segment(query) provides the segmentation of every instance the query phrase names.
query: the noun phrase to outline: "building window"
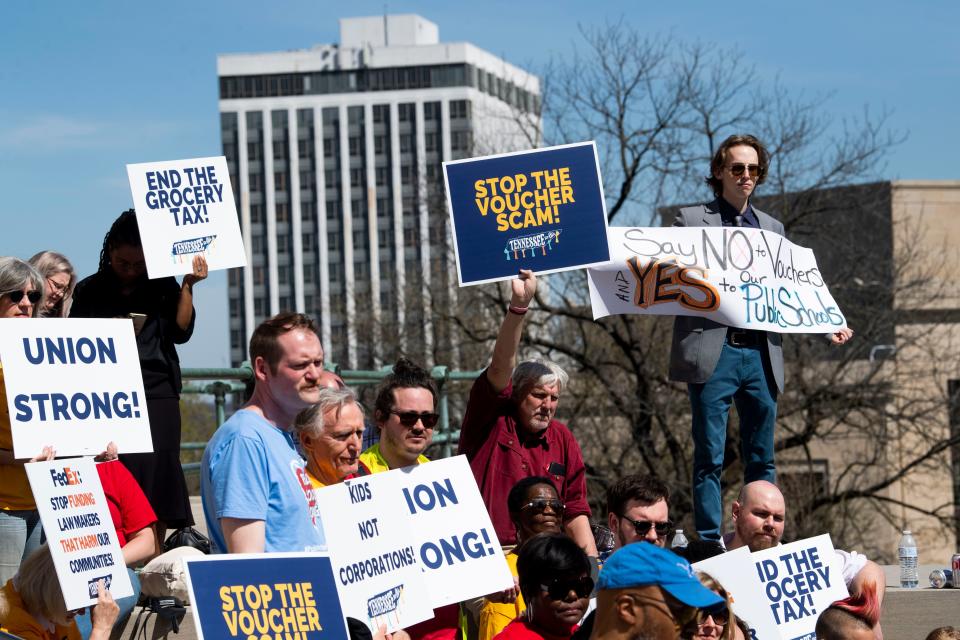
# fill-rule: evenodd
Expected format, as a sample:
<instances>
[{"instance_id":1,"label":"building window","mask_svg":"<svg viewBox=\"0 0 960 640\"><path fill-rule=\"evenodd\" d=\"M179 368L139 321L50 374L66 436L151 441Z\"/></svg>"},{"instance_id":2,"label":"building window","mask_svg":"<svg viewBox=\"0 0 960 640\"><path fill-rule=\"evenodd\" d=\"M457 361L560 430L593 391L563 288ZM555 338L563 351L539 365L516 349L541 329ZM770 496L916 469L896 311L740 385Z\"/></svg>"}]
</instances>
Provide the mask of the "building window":
<instances>
[{"instance_id":1,"label":"building window","mask_svg":"<svg viewBox=\"0 0 960 640\"><path fill-rule=\"evenodd\" d=\"M259 161L261 158L261 144L258 142L248 142L247 148L248 158L249 161Z\"/></svg>"},{"instance_id":2,"label":"building window","mask_svg":"<svg viewBox=\"0 0 960 640\"><path fill-rule=\"evenodd\" d=\"M470 151L471 141L470 131L454 131L451 135L451 150L456 151Z\"/></svg>"},{"instance_id":3,"label":"building window","mask_svg":"<svg viewBox=\"0 0 960 640\"><path fill-rule=\"evenodd\" d=\"M289 284L289 267L285 265L279 265L278 268L278 283L281 285L285 285Z\"/></svg>"},{"instance_id":4,"label":"building window","mask_svg":"<svg viewBox=\"0 0 960 640\"><path fill-rule=\"evenodd\" d=\"M341 241L341 236L339 231L332 231L327 233L327 246L330 251L336 251L341 248L340 239Z\"/></svg>"},{"instance_id":5,"label":"building window","mask_svg":"<svg viewBox=\"0 0 960 640\"><path fill-rule=\"evenodd\" d=\"M470 117L469 108L469 101L465 100L453 100L449 102L450 114L450 119L466 119Z\"/></svg>"},{"instance_id":6,"label":"building window","mask_svg":"<svg viewBox=\"0 0 960 640\"><path fill-rule=\"evenodd\" d=\"M250 204L250 219L252 224L257 224L263 222L263 212L261 204Z\"/></svg>"},{"instance_id":7,"label":"building window","mask_svg":"<svg viewBox=\"0 0 960 640\"><path fill-rule=\"evenodd\" d=\"M262 174L258 173L251 173L249 176L249 192L262 192Z\"/></svg>"},{"instance_id":8,"label":"building window","mask_svg":"<svg viewBox=\"0 0 960 640\"><path fill-rule=\"evenodd\" d=\"M436 152L438 149L438 145L439 133L425 133L425 152Z\"/></svg>"},{"instance_id":9,"label":"building window","mask_svg":"<svg viewBox=\"0 0 960 640\"><path fill-rule=\"evenodd\" d=\"M300 181L300 188L304 190L308 190L314 187L315 172L311 169L302 169L299 171Z\"/></svg>"},{"instance_id":10,"label":"building window","mask_svg":"<svg viewBox=\"0 0 960 640\"><path fill-rule=\"evenodd\" d=\"M389 117L389 105L373 105L373 119L374 123L384 123L388 121Z\"/></svg>"},{"instance_id":11,"label":"building window","mask_svg":"<svg viewBox=\"0 0 960 640\"><path fill-rule=\"evenodd\" d=\"M413 138L412 134L400 134L399 139L400 153L411 153L413 150Z\"/></svg>"},{"instance_id":12,"label":"building window","mask_svg":"<svg viewBox=\"0 0 960 640\"><path fill-rule=\"evenodd\" d=\"M389 169L386 167L378 167L375 169L376 183L377 186L384 186L388 183Z\"/></svg>"},{"instance_id":13,"label":"building window","mask_svg":"<svg viewBox=\"0 0 960 640\"><path fill-rule=\"evenodd\" d=\"M327 220L336 220L340 219L341 215L341 209L340 204L338 200L328 200L326 208L326 216Z\"/></svg>"},{"instance_id":14,"label":"building window","mask_svg":"<svg viewBox=\"0 0 960 640\"><path fill-rule=\"evenodd\" d=\"M359 156L363 155L361 138L358 136L351 136L348 141L349 145L349 152L351 156Z\"/></svg>"},{"instance_id":15,"label":"building window","mask_svg":"<svg viewBox=\"0 0 960 640\"><path fill-rule=\"evenodd\" d=\"M279 254L287 254L289 250L289 234L277 234L277 249Z\"/></svg>"},{"instance_id":16,"label":"building window","mask_svg":"<svg viewBox=\"0 0 960 640\"><path fill-rule=\"evenodd\" d=\"M279 309L281 312L293 310L293 305L291 297L287 296L281 296L279 299Z\"/></svg>"},{"instance_id":17,"label":"building window","mask_svg":"<svg viewBox=\"0 0 960 640\"><path fill-rule=\"evenodd\" d=\"M282 160L286 159L287 155L287 144L285 140L273 140L273 156L275 160Z\"/></svg>"},{"instance_id":18,"label":"building window","mask_svg":"<svg viewBox=\"0 0 960 640\"><path fill-rule=\"evenodd\" d=\"M284 202L275 204L276 221L278 223L284 223L289 222L289 204Z\"/></svg>"},{"instance_id":19,"label":"building window","mask_svg":"<svg viewBox=\"0 0 960 640\"><path fill-rule=\"evenodd\" d=\"M276 191L287 191L287 177L285 172L274 172L274 187Z\"/></svg>"},{"instance_id":20,"label":"building window","mask_svg":"<svg viewBox=\"0 0 960 640\"><path fill-rule=\"evenodd\" d=\"M260 254L263 250L263 240L262 236L257 235L252 238L251 243L251 252L255 254Z\"/></svg>"},{"instance_id":21,"label":"building window","mask_svg":"<svg viewBox=\"0 0 960 640\"><path fill-rule=\"evenodd\" d=\"M324 173L326 186L329 187L335 186L339 184L339 172L335 169L326 169Z\"/></svg>"},{"instance_id":22,"label":"building window","mask_svg":"<svg viewBox=\"0 0 960 640\"><path fill-rule=\"evenodd\" d=\"M374 138L374 146L375 154L381 155L387 153L389 149L388 137L385 135L376 135Z\"/></svg>"},{"instance_id":23,"label":"building window","mask_svg":"<svg viewBox=\"0 0 960 640\"><path fill-rule=\"evenodd\" d=\"M309 139L299 139L298 142L298 154L301 159L311 158L313 154L313 141Z\"/></svg>"},{"instance_id":24,"label":"building window","mask_svg":"<svg viewBox=\"0 0 960 640\"><path fill-rule=\"evenodd\" d=\"M323 145L324 153L324 157L331 158L335 157L337 148L336 139L334 138L325 138Z\"/></svg>"},{"instance_id":25,"label":"building window","mask_svg":"<svg viewBox=\"0 0 960 640\"><path fill-rule=\"evenodd\" d=\"M301 220L304 222L313 222L315 215L315 202L301 202Z\"/></svg>"},{"instance_id":26,"label":"building window","mask_svg":"<svg viewBox=\"0 0 960 640\"><path fill-rule=\"evenodd\" d=\"M314 251L314 245L315 237L313 233L303 233L302 236L302 248L304 253Z\"/></svg>"},{"instance_id":27,"label":"building window","mask_svg":"<svg viewBox=\"0 0 960 640\"><path fill-rule=\"evenodd\" d=\"M304 284L310 284L314 283L315 271L312 265L307 265L304 270L303 276Z\"/></svg>"},{"instance_id":28,"label":"building window","mask_svg":"<svg viewBox=\"0 0 960 640\"><path fill-rule=\"evenodd\" d=\"M256 286L263 285L265 281L264 274L264 268L261 266L253 266L253 284Z\"/></svg>"},{"instance_id":29,"label":"building window","mask_svg":"<svg viewBox=\"0 0 960 640\"><path fill-rule=\"evenodd\" d=\"M361 187L363 183L363 172L362 168L356 167L358 168L350 168L350 182L352 187Z\"/></svg>"}]
</instances>

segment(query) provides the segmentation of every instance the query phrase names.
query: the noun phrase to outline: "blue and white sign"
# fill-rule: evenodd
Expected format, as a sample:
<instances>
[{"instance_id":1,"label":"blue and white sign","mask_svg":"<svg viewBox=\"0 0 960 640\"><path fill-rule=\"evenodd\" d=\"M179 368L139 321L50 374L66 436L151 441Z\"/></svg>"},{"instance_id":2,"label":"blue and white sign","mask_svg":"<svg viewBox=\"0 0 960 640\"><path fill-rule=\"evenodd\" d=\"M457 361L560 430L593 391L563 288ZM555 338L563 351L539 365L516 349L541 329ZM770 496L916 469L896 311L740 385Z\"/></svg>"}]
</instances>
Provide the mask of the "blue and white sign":
<instances>
[{"instance_id":1,"label":"blue and white sign","mask_svg":"<svg viewBox=\"0 0 960 640\"><path fill-rule=\"evenodd\" d=\"M611 262L588 270L588 280L594 319L617 314L682 315L706 317L727 326L783 333L833 333L846 326L846 319L832 296L818 267L812 250L795 244L777 233L752 228L688 227L660 227L646 228L610 227Z\"/></svg>"},{"instance_id":2,"label":"blue and white sign","mask_svg":"<svg viewBox=\"0 0 960 640\"><path fill-rule=\"evenodd\" d=\"M447 195L461 286L510 279L521 269L531 269L539 274L570 270L605 262L609 259L606 210L596 148L593 141L541 149L443 163Z\"/></svg>"},{"instance_id":3,"label":"blue and white sign","mask_svg":"<svg viewBox=\"0 0 960 640\"><path fill-rule=\"evenodd\" d=\"M153 279L190 273L194 256L203 255L210 270L246 266L246 259L233 192L225 158L221 156L152 163L128 164L127 170L149 277Z\"/></svg>"},{"instance_id":4,"label":"blue and white sign","mask_svg":"<svg viewBox=\"0 0 960 640\"><path fill-rule=\"evenodd\" d=\"M151 452L152 444L139 358L131 319L47 319L0 319L0 359L2 363L15 457L29 459L40 453L44 446L53 446L59 456L98 454L113 440L121 453Z\"/></svg>"},{"instance_id":5,"label":"blue and white sign","mask_svg":"<svg viewBox=\"0 0 960 640\"><path fill-rule=\"evenodd\" d=\"M434 613L428 596L422 567L418 559L410 520L405 513L397 494L397 472L386 472L349 480L315 490L314 494L321 519L345 615L364 621L374 633L382 623L389 632L408 627L418 622L432 618Z\"/></svg>"},{"instance_id":6,"label":"blue and white sign","mask_svg":"<svg viewBox=\"0 0 960 640\"><path fill-rule=\"evenodd\" d=\"M348 636L344 614L341 608L328 554L285 554L242 554L218 556L184 557L183 562L187 575L198 640L256 640L271 639L320 640L347 640Z\"/></svg>"}]
</instances>

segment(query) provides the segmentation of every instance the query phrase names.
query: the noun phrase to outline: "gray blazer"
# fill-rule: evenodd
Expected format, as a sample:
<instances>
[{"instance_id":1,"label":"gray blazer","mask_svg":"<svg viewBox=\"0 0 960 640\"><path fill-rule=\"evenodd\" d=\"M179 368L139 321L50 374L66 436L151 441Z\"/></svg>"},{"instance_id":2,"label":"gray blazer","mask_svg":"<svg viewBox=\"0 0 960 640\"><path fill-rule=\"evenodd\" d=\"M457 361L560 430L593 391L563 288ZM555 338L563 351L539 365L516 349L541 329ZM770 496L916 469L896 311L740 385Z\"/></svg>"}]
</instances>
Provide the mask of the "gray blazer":
<instances>
[{"instance_id":1,"label":"gray blazer","mask_svg":"<svg viewBox=\"0 0 960 640\"><path fill-rule=\"evenodd\" d=\"M722 348L726 340L727 326L703 317L687 316L675 316L671 352L669 376L671 380L692 383L704 383L711 377L719 359ZM672 226L692 227L703 226L722 227L722 221L719 209L719 199L707 204L682 208ZM769 359L778 390L782 392L784 385L784 375L781 333L766 332ZM753 207L761 228L785 235L782 222Z\"/></svg>"}]
</instances>

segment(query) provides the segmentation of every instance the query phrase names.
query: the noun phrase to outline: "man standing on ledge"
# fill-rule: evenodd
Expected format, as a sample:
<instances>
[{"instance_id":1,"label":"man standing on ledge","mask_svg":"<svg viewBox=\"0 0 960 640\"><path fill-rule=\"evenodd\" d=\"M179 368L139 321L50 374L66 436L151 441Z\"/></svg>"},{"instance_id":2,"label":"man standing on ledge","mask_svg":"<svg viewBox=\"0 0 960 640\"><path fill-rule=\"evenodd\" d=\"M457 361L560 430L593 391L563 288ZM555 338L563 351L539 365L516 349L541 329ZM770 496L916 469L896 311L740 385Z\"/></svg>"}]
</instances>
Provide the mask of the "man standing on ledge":
<instances>
[{"instance_id":1,"label":"man standing on ledge","mask_svg":"<svg viewBox=\"0 0 960 640\"><path fill-rule=\"evenodd\" d=\"M693 488L695 525L701 539L720 544L722 501L720 480L724 457L727 422L731 402L735 402L740 420L741 453L745 483L761 480L775 482L774 435L778 393L783 391L784 376L781 333L727 327L704 317L676 316L670 362L670 380L687 382L692 411L694 454ZM722 143L713 157L707 181L717 198L711 203L680 209L673 226L690 227L752 227L786 236L782 222L751 206L750 197L767 175L769 155L762 143L753 135L732 135ZM830 335L833 344L844 344L854 333L846 327Z\"/></svg>"},{"instance_id":2,"label":"man standing on ledge","mask_svg":"<svg viewBox=\"0 0 960 640\"><path fill-rule=\"evenodd\" d=\"M508 512L506 497L515 483L525 477L546 475L554 481L564 506L564 530L592 557L598 556L590 525L590 512L586 497L585 469L580 448L568 427L554 419L560 395L569 377L557 364L547 361L528 361L516 365L516 359L525 315L536 291L537 279L531 270L520 270L519 277L513 280L511 301L497 337L490 366L476 379L471 390L460 435L458 452L467 456L501 544L507 546L516 544L516 534Z\"/></svg>"}]
</instances>

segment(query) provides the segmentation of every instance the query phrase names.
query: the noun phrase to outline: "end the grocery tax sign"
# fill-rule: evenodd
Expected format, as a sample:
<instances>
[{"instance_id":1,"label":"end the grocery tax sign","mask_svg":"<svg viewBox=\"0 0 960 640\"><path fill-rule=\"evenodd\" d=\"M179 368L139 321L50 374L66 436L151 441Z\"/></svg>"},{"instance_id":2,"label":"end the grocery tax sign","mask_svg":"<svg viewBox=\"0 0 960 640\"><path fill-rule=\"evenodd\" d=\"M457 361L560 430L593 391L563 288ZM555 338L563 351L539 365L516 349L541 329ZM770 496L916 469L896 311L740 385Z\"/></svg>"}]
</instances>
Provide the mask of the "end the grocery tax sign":
<instances>
[{"instance_id":1,"label":"end the grocery tax sign","mask_svg":"<svg viewBox=\"0 0 960 640\"><path fill-rule=\"evenodd\" d=\"M444 173L461 286L514 278L521 268L546 273L576 269L607 262L609 258L606 211L595 143L585 142L576 144L444 163Z\"/></svg>"}]
</instances>

